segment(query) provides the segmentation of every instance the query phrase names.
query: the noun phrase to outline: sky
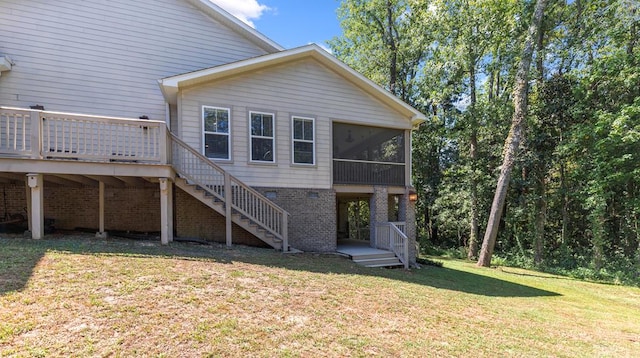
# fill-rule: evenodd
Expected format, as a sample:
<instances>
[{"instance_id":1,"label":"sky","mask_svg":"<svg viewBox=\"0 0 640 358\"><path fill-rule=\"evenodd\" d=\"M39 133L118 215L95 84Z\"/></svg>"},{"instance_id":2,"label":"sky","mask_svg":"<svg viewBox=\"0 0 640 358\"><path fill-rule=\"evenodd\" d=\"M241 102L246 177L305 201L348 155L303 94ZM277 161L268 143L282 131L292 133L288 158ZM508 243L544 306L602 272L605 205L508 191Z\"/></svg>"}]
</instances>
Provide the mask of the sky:
<instances>
[{"instance_id":1,"label":"sky","mask_svg":"<svg viewBox=\"0 0 640 358\"><path fill-rule=\"evenodd\" d=\"M326 41L341 34L341 30L336 11L339 5L340 0L210 0L237 17L277 43L287 49L306 45L312 43L316 43L324 48L328 48Z\"/></svg>"}]
</instances>

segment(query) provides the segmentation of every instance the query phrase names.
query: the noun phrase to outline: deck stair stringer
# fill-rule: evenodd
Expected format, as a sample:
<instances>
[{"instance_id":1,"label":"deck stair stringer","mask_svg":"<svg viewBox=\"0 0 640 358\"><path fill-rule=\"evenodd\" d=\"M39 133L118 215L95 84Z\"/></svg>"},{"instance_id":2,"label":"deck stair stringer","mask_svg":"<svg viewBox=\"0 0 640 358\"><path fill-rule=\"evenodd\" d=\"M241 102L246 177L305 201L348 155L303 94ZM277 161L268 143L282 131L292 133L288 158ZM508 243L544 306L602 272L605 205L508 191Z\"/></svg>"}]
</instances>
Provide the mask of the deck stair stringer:
<instances>
[{"instance_id":1,"label":"deck stair stringer","mask_svg":"<svg viewBox=\"0 0 640 358\"><path fill-rule=\"evenodd\" d=\"M211 195L196 184L192 183L185 179L177 176L175 180L175 185L219 214L225 216L226 214L225 203L217 199L215 196ZM234 223L277 250L282 250L282 240L276 237L262 228L257 224L238 212L235 212L231 215L233 224Z\"/></svg>"}]
</instances>

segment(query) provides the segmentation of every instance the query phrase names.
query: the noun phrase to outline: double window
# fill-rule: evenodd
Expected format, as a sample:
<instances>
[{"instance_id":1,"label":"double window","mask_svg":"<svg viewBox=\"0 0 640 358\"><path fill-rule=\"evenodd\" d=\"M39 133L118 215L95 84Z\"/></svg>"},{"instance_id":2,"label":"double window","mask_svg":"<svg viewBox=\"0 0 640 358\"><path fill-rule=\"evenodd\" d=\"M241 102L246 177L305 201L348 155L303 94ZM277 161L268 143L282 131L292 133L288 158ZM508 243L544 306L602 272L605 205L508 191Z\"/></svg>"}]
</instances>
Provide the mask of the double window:
<instances>
[{"instance_id":1,"label":"double window","mask_svg":"<svg viewBox=\"0 0 640 358\"><path fill-rule=\"evenodd\" d=\"M260 162L275 163L274 147L274 115L270 113L250 112L250 138L251 162Z\"/></svg>"},{"instance_id":2,"label":"double window","mask_svg":"<svg viewBox=\"0 0 640 358\"><path fill-rule=\"evenodd\" d=\"M203 106L204 136L204 153L207 158L229 160L231 159L230 142L230 110L227 108L223 108Z\"/></svg>"},{"instance_id":3,"label":"double window","mask_svg":"<svg viewBox=\"0 0 640 358\"><path fill-rule=\"evenodd\" d=\"M292 145L293 159L293 164L298 164L315 165L315 135L314 118L297 117L292 117L293 127Z\"/></svg>"}]
</instances>

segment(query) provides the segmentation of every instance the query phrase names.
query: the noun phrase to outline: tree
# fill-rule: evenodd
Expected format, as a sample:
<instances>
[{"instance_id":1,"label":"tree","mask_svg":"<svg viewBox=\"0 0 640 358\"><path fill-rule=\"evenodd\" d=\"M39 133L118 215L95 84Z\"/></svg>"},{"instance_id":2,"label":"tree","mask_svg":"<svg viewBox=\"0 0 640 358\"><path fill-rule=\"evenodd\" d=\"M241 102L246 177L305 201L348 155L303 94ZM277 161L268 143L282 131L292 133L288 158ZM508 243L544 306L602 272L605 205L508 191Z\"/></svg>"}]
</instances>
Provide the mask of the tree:
<instances>
[{"instance_id":1,"label":"tree","mask_svg":"<svg viewBox=\"0 0 640 358\"><path fill-rule=\"evenodd\" d=\"M514 111L511 128L505 143L505 148L503 154L503 162L493 201L478 263L479 266L490 266L492 256L507 192L512 169L514 165L517 151L520 145L527 111L527 97L529 74L537 34L541 25L546 4L546 0L537 0L531 24L523 47L521 60L516 78L516 84L513 94Z\"/></svg>"},{"instance_id":2,"label":"tree","mask_svg":"<svg viewBox=\"0 0 640 358\"><path fill-rule=\"evenodd\" d=\"M429 31L422 31L423 27L416 22L407 0L346 0L341 3L338 11L343 31L343 36L332 39L329 44L335 56L344 61L349 65L410 104L420 106L417 100L417 84L420 80L419 69L423 61L426 50L425 44Z\"/></svg>"},{"instance_id":3,"label":"tree","mask_svg":"<svg viewBox=\"0 0 640 358\"><path fill-rule=\"evenodd\" d=\"M486 123L495 119L496 111L492 113L486 109L493 106L487 102L499 101L499 97L492 91L503 86L501 62L505 62L504 52L511 37L515 34L514 24L516 1L474 0L441 0L420 3L413 8L425 22L431 23L433 41L430 45L433 55L425 65L425 78L430 80L424 84L425 91L441 112L445 112L456 131L452 131L458 148L466 152L460 154L457 164L465 168L467 182L465 195L458 195L449 189L445 192L454 195L457 204L468 208L468 231L466 243L468 248L468 257L473 260L477 257L479 242L479 232L483 202L483 187L485 155L487 148L483 148L482 127L493 125ZM480 79L488 74L492 82L487 91L480 83ZM455 169L448 172L459 173ZM461 203L466 199L469 203Z\"/></svg>"}]
</instances>

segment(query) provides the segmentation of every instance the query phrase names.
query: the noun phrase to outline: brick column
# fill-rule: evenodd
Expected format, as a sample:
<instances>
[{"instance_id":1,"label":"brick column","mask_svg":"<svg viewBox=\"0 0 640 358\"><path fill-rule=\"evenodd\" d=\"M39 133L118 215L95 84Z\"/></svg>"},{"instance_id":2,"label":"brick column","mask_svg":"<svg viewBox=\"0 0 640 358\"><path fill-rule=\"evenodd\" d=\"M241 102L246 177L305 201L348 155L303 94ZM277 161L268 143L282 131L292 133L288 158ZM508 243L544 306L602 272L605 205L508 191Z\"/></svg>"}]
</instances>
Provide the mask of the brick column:
<instances>
[{"instance_id":1,"label":"brick column","mask_svg":"<svg viewBox=\"0 0 640 358\"><path fill-rule=\"evenodd\" d=\"M387 187L381 186L375 186L374 191L370 199L370 245L375 248L376 242L375 243L376 236L376 228L377 224L382 223L388 222L388 194Z\"/></svg>"},{"instance_id":2,"label":"brick column","mask_svg":"<svg viewBox=\"0 0 640 358\"><path fill-rule=\"evenodd\" d=\"M399 199L399 221L405 221L405 233L409 240L409 260L410 264L415 264L417 255L416 234L416 226L415 203L409 200L409 189L406 189L405 193Z\"/></svg>"}]
</instances>

